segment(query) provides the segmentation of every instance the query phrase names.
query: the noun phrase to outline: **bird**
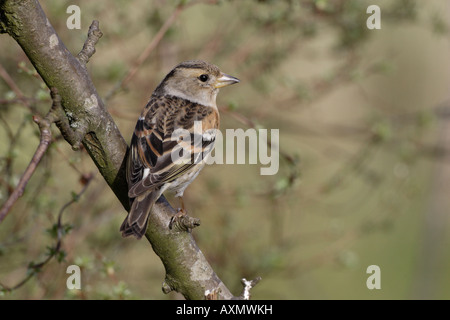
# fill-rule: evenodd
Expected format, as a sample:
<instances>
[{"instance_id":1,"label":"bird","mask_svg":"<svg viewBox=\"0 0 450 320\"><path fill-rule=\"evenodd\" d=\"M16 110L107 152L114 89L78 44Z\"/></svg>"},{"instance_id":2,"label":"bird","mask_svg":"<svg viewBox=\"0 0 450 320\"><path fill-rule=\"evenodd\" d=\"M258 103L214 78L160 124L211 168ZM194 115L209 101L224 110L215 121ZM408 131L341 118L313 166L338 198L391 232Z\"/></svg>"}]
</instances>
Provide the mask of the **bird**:
<instances>
[{"instance_id":1,"label":"bird","mask_svg":"<svg viewBox=\"0 0 450 320\"><path fill-rule=\"evenodd\" d=\"M215 133L219 127L220 121L216 98L220 88L240 82L237 78L224 73L215 65L201 60L190 60L179 63L169 72L155 89L137 121L131 140L127 161L126 177L131 208L120 228L123 237L133 236L137 239L141 239L146 232L148 226L149 216L155 203L166 190L172 192L180 199L181 207L178 211L180 216L186 213L183 200L183 195L186 188L198 175L205 165L206 160L214 145ZM185 155L179 159L175 155Z\"/></svg>"}]
</instances>

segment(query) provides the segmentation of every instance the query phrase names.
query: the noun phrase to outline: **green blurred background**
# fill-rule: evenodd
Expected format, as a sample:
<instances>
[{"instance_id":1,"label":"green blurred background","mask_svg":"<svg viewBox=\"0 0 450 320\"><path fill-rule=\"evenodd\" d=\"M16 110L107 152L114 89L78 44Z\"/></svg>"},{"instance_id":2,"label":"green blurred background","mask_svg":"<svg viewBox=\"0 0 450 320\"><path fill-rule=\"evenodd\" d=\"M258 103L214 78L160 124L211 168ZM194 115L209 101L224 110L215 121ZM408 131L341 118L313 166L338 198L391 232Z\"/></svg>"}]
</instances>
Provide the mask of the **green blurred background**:
<instances>
[{"instance_id":1,"label":"green blurred background","mask_svg":"<svg viewBox=\"0 0 450 320\"><path fill-rule=\"evenodd\" d=\"M94 83L125 138L129 142L136 120L154 88L174 65L186 59L203 59L218 65L224 72L240 78L241 84L221 90L218 100L221 110L221 128L263 128L280 130L280 170L275 176L260 176L260 165L216 165L207 167L184 194L188 213L202 220L202 226L193 232L199 246L219 276L236 296L241 292L241 277L263 279L252 291L253 299L450 299L449 203L450 81L449 2L445 0L416 1L310 0L258 0L225 1L124 0L72 1L53 0L40 2L50 21L72 54L80 52L92 19L99 20L103 34L88 65ZM161 289L165 269L146 240L123 239L118 230L126 213L105 183L85 151L74 152L54 128L54 142L28 185L25 193L0 226L0 299L177 299L182 297L174 292L164 296ZM4 202L17 183L38 144L39 132L32 120L32 114L45 115L50 105L48 92L19 46L7 35L0 35L0 63L4 70L0 84L0 201ZM51 230L62 207L84 188L80 176L93 172L96 177L81 197L64 211L63 220L70 230L63 240L60 261L53 259L37 272L29 264L43 261L51 252L56 240ZM173 22L132 78L120 87L116 86L136 64L137 59L175 11ZM82 290L68 290L66 268L72 264L80 265L82 272ZM375 3L381 7L381 30L366 29L367 7ZM66 28L67 6L77 4L81 9L81 30ZM369 265L378 265L381 270L381 290L369 290L366 285ZM11 80L29 101L23 104L11 86ZM31 273L32 277L19 289L8 291ZM168 197L173 206L178 206L176 199Z\"/></svg>"}]
</instances>

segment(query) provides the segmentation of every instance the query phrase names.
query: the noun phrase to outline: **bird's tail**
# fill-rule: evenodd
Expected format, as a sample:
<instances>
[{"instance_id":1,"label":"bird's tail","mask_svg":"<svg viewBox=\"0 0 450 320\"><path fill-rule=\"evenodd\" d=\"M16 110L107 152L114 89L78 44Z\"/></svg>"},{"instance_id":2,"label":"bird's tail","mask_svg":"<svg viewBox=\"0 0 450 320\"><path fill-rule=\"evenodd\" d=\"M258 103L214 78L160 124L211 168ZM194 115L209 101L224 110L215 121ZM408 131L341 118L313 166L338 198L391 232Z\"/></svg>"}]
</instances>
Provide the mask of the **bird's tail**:
<instances>
[{"instance_id":1,"label":"bird's tail","mask_svg":"<svg viewBox=\"0 0 450 320\"><path fill-rule=\"evenodd\" d=\"M149 216L153 206L157 199L160 197L160 193L155 190L148 193L139 196L134 199L132 206L127 216L123 222L120 228L123 237L134 235L137 239L141 239L145 233L148 225Z\"/></svg>"}]
</instances>

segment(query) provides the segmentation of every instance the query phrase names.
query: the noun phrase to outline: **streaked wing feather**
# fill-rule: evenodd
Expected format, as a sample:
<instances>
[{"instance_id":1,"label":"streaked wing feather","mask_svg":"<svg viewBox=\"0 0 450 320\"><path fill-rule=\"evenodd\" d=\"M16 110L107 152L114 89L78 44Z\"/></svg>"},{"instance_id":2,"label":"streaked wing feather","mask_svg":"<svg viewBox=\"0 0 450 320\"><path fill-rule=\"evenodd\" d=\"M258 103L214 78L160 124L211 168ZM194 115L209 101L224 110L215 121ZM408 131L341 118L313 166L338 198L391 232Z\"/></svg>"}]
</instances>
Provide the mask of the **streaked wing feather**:
<instances>
[{"instance_id":1,"label":"streaked wing feather","mask_svg":"<svg viewBox=\"0 0 450 320\"><path fill-rule=\"evenodd\" d=\"M201 154L204 158L211 149L207 147L214 142L214 137L206 141L194 131L194 121L202 121L202 130L218 128L218 113L210 107L203 106L175 97L164 97L158 96L151 99L137 123L132 140L129 165L129 197L134 198L151 189L157 188L168 182L172 181L189 170L197 164L192 161L194 154ZM191 151L191 163L173 163L172 152L181 152L181 146ZM178 129L187 130L190 134L190 143L180 143L173 133ZM145 168L150 168L149 174L145 178L143 172Z\"/></svg>"}]
</instances>

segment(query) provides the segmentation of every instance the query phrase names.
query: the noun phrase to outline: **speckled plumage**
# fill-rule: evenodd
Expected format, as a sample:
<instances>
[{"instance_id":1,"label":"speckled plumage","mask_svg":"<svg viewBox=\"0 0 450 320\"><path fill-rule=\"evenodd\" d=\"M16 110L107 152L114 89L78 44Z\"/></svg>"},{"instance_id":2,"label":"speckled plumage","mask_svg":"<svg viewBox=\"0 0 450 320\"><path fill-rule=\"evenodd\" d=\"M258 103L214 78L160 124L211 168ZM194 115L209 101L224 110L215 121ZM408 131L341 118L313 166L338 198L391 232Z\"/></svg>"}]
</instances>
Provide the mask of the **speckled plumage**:
<instances>
[{"instance_id":1,"label":"speckled plumage","mask_svg":"<svg viewBox=\"0 0 450 320\"><path fill-rule=\"evenodd\" d=\"M182 197L185 189L193 181L205 164L204 160L211 150L214 143L214 134L210 133L219 128L219 115L216 103L216 98L219 88L228 85L239 82L236 78L223 74L218 67L203 61L186 61L178 65L169 73L155 90L138 120L132 137L130 151L127 162L127 178L129 189L129 197L132 204L130 211L120 229L123 236L133 235L140 240L147 228L149 214L153 205L165 190L174 191L177 197ZM191 152L191 159L189 163L173 161L172 154L182 148ZM183 129L191 135L190 144L183 141L173 133L178 129ZM193 129L196 121L201 124L201 145L195 144L197 132ZM199 155L202 161L195 161Z\"/></svg>"}]
</instances>

